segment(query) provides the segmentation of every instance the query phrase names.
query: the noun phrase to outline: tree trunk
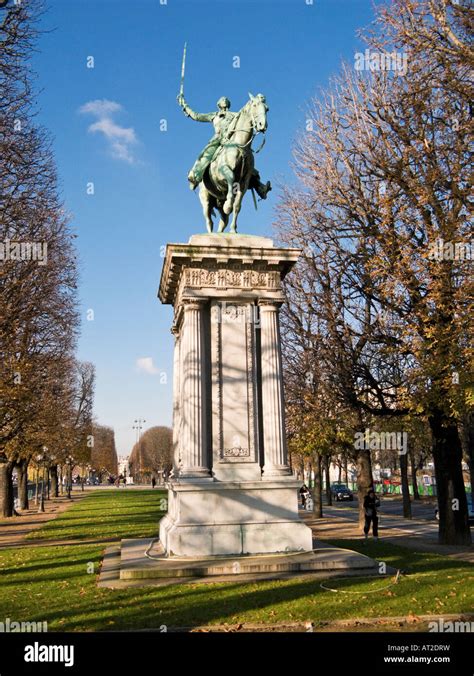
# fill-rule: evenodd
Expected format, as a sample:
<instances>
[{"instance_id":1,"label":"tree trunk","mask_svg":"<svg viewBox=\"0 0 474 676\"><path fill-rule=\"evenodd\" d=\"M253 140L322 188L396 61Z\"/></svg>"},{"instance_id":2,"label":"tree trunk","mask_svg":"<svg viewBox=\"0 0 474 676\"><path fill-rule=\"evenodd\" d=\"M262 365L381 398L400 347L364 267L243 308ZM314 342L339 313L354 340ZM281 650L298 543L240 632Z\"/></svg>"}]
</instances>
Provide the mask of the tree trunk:
<instances>
[{"instance_id":1,"label":"tree trunk","mask_svg":"<svg viewBox=\"0 0 474 676\"><path fill-rule=\"evenodd\" d=\"M373 486L373 482L371 464L371 457L369 449L358 449L356 457L356 467L357 487L358 499L359 521L359 527L362 531L365 520L364 499L368 492Z\"/></svg>"},{"instance_id":2,"label":"tree trunk","mask_svg":"<svg viewBox=\"0 0 474 676\"><path fill-rule=\"evenodd\" d=\"M67 468L66 472L67 490L67 498L71 500L72 484L72 469L71 465L68 465Z\"/></svg>"},{"instance_id":3,"label":"tree trunk","mask_svg":"<svg viewBox=\"0 0 474 676\"><path fill-rule=\"evenodd\" d=\"M325 481L326 497L327 505L332 506L332 499L330 483L330 467L331 459L329 455L326 455L324 464L325 476Z\"/></svg>"},{"instance_id":4,"label":"tree trunk","mask_svg":"<svg viewBox=\"0 0 474 676\"><path fill-rule=\"evenodd\" d=\"M314 471L315 475L314 479L313 498L313 513L316 518L323 518L322 499L322 463L320 454L316 454L315 460Z\"/></svg>"},{"instance_id":5,"label":"tree trunk","mask_svg":"<svg viewBox=\"0 0 474 676\"><path fill-rule=\"evenodd\" d=\"M403 514L404 518L412 518L411 504L410 497L409 489L408 472L408 460L407 453L400 454L400 461L401 483L403 503Z\"/></svg>"},{"instance_id":6,"label":"tree trunk","mask_svg":"<svg viewBox=\"0 0 474 676\"><path fill-rule=\"evenodd\" d=\"M411 477L413 492L413 500L421 500L418 488L417 477L417 466L413 449L409 452L410 454Z\"/></svg>"},{"instance_id":7,"label":"tree trunk","mask_svg":"<svg viewBox=\"0 0 474 676\"><path fill-rule=\"evenodd\" d=\"M13 485L12 475L14 466L14 463L8 461L6 457L0 455L0 506L2 517L12 517L14 514L14 508Z\"/></svg>"},{"instance_id":8,"label":"tree trunk","mask_svg":"<svg viewBox=\"0 0 474 676\"><path fill-rule=\"evenodd\" d=\"M340 459L338 462L338 483L342 483L342 463Z\"/></svg>"},{"instance_id":9,"label":"tree trunk","mask_svg":"<svg viewBox=\"0 0 474 676\"><path fill-rule=\"evenodd\" d=\"M39 504L38 503L39 482L39 469L40 468L36 467L35 474L35 505Z\"/></svg>"},{"instance_id":10,"label":"tree trunk","mask_svg":"<svg viewBox=\"0 0 474 676\"><path fill-rule=\"evenodd\" d=\"M50 474L51 484L51 494L53 498L59 497L58 474L58 470L57 465L52 465L49 470Z\"/></svg>"},{"instance_id":11,"label":"tree trunk","mask_svg":"<svg viewBox=\"0 0 474 676\"><path fill-rule=\"evenodd\" d=\"M350 487L349 486L348 481L348 463L347 456L344 456L344 461L343 459L344 467L344 479L346 486Z\"/></svg>"},{"instance_id":12,"label":"tree trunk","mask_svg":"<svg viewBox=\"0 0 474 676\"><path fill-rule=\"evenodd\" d=\"M467 504L462 471L462 448L457 426L454 420L445 416L440 410L434 410L429 418L429 422L433 437L433 455L435 467L436 486L439 511L439 544L466 545L471 544L471 535L468 520Z\"/></svg>"},{"instance_id":13,"label":"tree trunk","mask_svg":"<svg viewBox=\"0 0 474 676\"><path fill-rule=\"evenodd\" d=\"M17 465L19 477L18 486L18 490L19 506L20 510L25 510L29 509L28 488L28 460L21 460Z\"/></svg>"}]
</instances>

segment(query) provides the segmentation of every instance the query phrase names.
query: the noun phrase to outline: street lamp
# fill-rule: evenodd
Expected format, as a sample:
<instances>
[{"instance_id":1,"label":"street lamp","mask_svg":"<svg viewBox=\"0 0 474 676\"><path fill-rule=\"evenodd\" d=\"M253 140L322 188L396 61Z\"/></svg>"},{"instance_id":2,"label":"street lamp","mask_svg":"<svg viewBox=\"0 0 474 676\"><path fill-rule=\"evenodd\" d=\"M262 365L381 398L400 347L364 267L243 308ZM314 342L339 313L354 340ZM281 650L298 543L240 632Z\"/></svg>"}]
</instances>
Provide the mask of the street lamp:
<instances>
[{"instance_id":1,"label":"street lamp","mask_svg":"<svg viewBox=\"0 0 474 676\"><path fill-rule=\"evenodd\" d=\"M139 442L141 437L142 423L144 423L147 421L144 419L139 418L134 421L135 425L131 428L137 430L137 445ZM140 461L139 468L139 480L141 483L142 479L141 454L139 451L139 457Z\"/></svg>"},{"instance_id":2,"label":"street lamp","mask_svg":"<svg viewBox=\"0 0 474 676\"><path fill-rule=\"evenodd\" d=\"M133 421L135 423L132 427L132 429L137 430L137 444L140 440L141 436L141 432L143 425L141 425L147 421L144 419L139 418Z\"/></svg>"}]
</instances>

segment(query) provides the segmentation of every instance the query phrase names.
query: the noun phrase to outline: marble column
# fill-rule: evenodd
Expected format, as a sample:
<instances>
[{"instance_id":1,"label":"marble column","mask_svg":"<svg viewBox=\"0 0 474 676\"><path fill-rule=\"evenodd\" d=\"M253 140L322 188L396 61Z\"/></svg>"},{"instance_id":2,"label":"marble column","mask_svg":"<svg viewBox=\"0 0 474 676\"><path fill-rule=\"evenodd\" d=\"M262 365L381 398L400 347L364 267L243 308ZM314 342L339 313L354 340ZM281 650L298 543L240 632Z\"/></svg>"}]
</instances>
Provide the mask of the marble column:
<instances>
[{"instance_id":1,"label":"marble column","mask_svg":"<svg viewBox=\"0 0 474 676\"><path fill-rule=\"evenodd\" d=\"M261 366L264 458L263 478L268 479L292 474L288 463L288 454L286 441L283 382L279 319L279 309L282 302L260 300Z\"/></svg>"},{"instance_id":2,"label":"marble column","mask_svg":"<svg viewBox=\"0 0 474 676\"><path fill-rule=\"evenodd\" d=\"M172 441L173 465L173 475L177 476L181 462L179 441L180 435L180 343L179 328L174 324L171 330L175 340L174 345L173 368L173 437Z\"/></svg>"},{"instance_id":3,"label":"marble column","mask_svg":"<svg viewBox=\"0 0 474 676\"><path fill-rule=\"evenodd\" d=\"M205 392L203 314L205 302L193 299L183 299L183 319L180 335L180 372L179 377L180 399L180 438L179 442L181 463L179 477L185 479L210 478L210 472L207 455L206 402Z\"/></svg>"}]
</instances>

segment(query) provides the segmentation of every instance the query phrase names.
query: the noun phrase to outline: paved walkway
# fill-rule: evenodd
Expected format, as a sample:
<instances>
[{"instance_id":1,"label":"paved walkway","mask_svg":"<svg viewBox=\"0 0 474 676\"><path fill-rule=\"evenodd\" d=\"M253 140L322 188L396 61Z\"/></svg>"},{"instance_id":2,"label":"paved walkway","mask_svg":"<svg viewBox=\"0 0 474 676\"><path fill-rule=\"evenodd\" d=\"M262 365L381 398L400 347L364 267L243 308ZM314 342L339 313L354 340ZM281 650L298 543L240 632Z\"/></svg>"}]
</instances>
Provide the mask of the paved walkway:
<instances>
[{"instance_id":1,"label":"paved walkway","mask_svg":"<svg viewBox=\"0 0 474 676\"><path fill-rule=\"evenodd\" d=\"M405 520L397 516L383 515L380 523L379 532L380 538L385 541L419 551L437 553L457 559L474 563L474 545L461 547L446 545L439 545L432 536L431 530L438 527L434 524L427 525L426 520ZM357 519L351 510L334 516L331 509L331 515L320 519L315 519L311 513L304 511L300 511L300 515L312 529L315 538L320 540L358 539L363 540L363 536L360 532ZM428 527L431 532L426 532Z\"/></svg>"},{"instance_id":2,"label":"paved walkway","mask_svg":"<svg viewBox=\"0 0 474 676\"><path fill-rule=\"evenodd\" d=\"M38 513L38 508L34 503L34 501L30 501L30 509L26 510L20 512L21 516L4 519L0 519L0 549L18 546L25 542L25 538L30 532L39 528L45 523L55 518L59 514L63 512L76 502L82 499L86 495L83 493L73 494L71 501L65 497L54 498L45 502L45 513ZM43 540L42 545L50 545L51 541ZM29 539L28 544L33 543Z\"/></svg>"}]
</instances>

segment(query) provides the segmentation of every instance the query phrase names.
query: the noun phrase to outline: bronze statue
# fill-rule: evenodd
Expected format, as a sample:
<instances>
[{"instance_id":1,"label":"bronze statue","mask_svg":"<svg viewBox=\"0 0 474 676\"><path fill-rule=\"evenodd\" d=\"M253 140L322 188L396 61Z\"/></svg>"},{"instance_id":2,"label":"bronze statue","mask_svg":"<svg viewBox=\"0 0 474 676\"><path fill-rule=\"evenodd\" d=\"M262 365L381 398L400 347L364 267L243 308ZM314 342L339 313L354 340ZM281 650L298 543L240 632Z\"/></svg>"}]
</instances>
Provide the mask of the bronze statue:
<instances>
[{"instance_id":1,"label":"bronze statue","mask_svg":"<svg viewBox=\"0 0 474 676\"><path fill-rule=\"evenodd\" d=\"M254 96L249 93L250 99L238 113L230 111L230 101L225 97L221 97L217 103L218 111L203 114L194 112L186 102L184 96L184 72L186 49L185 44L180 92L178 96L178 102L186 116L201 122L212 122L215 133L200 154L187 177L193 190L200 184L200 197L208 231L213 232L212 216L216 207L222 216L218 228L219 234L225 230L231 211L233 216L230 226L230 232L237 233L237 218L240 211L243 196L249 188L255 191L264 200L271 189L270 181L264 184L260 181L260 176L254 165L254 156L251 146L254 136L260 133L264 134L267 128L267 116L268 108L265 97L261 94Z\"/></svg>"}]
</instances>

